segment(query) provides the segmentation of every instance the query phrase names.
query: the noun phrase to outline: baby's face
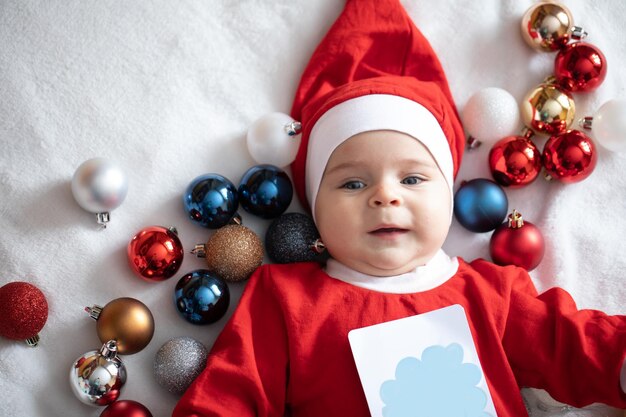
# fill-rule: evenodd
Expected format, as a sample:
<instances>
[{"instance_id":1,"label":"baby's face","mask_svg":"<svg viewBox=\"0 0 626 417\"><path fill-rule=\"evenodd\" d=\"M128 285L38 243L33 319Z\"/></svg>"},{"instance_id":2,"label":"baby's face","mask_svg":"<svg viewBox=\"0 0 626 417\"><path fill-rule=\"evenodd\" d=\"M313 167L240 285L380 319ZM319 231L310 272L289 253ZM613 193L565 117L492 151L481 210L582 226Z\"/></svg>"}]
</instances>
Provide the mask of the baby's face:
<instances>
[{"instance_id":1,"label":"baby's face","mask_svg":"<svg viewBox=\"0 0 626 417\"><path fill-rule=\"evenodd\" d=\"M428 150L417 140L407 135L392 131L370 131L353 136L334 150L327 164L316 199L315 209L316 223L322 239L330 255L338 261L359 272L377 276L391 276L408 272L429 261L441 247L447 235L450 223L451 199L450 190L442 173Z\"/></svg>"}]
</instances>

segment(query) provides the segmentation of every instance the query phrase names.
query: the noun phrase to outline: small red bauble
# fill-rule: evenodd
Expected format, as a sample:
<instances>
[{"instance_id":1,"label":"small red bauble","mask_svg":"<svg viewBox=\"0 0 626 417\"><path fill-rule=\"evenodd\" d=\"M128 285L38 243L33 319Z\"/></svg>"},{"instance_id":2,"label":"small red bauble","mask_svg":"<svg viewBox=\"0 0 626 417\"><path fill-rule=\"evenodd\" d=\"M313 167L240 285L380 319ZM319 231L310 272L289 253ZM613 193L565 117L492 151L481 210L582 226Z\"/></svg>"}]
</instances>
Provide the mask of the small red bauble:
<instances>
[{"instance_id":1,"label":"small red bauble","mask_svg":"<svg viewBox=\"0 0 626 417\"><path fill-rule=\"evenodd\" d=\"M36 287L30 283L22 282L12 282L0 287L0 336L16 340L25 340L31 346L36 346L39 340L38 334L44 326L47 320L48 314L48 303L43 293Z\"/></svg>"},{"instance_id":2,"label":"small red bauble","mask_svg":"<svg viewBox=\"0 0 626 417\"><path fill-rule=\"evenodd\" d=\"M153 417L150 411L144 406L140 403L135 401L129 400L121 400L113 403L108 406L100 415L100 417Z\"/></svg>"},{"instance_id":3,"label":"small red bauble","mask_svg":"<svg viewBox=\"0 0 626 417\"><path fill-rule=\"evenodd\" d=\"M139 231L128 244L127 251L129 262L132 269L139 277L152 281L161 281L169 278L176 274L182 263L184 254L182 245L174 229L169 229L159 226L150 226Z\"/></svg>"},{"instance_id":4,"label":"small red bauble","mask_svg":"<svg viewBox=\"0 0 626 417\"><path fill-rule=\"evenodd\" d=\"M548 179L553 178L565 183L572 183L582 181L590 175L596 166L597 158L597 154L595 145L591 138L590 138L582 132L577 130L569 130L564 132L550 137L546 143L543 150L542 157L544 166L549 176Z\"/></svg>"},{"instance_id":5,"label":"small red bauble","mask_svg":"<svg viewBox=\"0 0 626 417\"><path fill-rule=\"evenodd\" d=\"M541 170L541 153L529 137L530 133L526 136L509 136L502 139L495 144L490 151L489 156L489 164L492 176L499 184L513 188L518 188L528 184L535 180Z\"/></svg>"},{"instance_id":6,"label":"small red bauble","mask_svg":"<svg viewBox=\"0 0 626 417\"><path fill-rule=\"evenodd\" d=\"M601 51L595 46L585 42L575 42L568 45L557 54L555 61L555 68L554 73L558 84L562 87L570 91L577 92L584 92L591 91L599 87L606 77L607 67L606 59Z\"/></svg>"},{"instance_id":7,"label":"small red bauble","mask_svg":"<svg viewBox=\"0 0 626 417\"><path fill-rule=\"evenodd\" d=\"M495 230L490 241L490 254L493 262L499 265L515 265L524 268L529 271L535 268L541 261L544 255L545 249L544 239L540 231L536 226L529 222L524 222L521 215L515 210L509 216L508 223L504 223Z\"/></svg>"}]
</instances>

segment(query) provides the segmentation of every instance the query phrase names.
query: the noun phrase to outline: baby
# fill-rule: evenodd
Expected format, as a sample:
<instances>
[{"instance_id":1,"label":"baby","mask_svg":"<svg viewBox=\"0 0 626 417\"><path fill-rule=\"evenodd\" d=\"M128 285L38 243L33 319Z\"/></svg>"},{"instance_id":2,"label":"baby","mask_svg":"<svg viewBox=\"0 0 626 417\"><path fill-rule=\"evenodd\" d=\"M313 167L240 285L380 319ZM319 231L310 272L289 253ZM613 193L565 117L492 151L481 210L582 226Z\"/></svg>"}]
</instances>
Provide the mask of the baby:
<instances>
[{"instance_id":1,"label":"baby","mask_svg":"<svg viewBox=\"0 0 626 417\"><path fill-rule=\"evenodd\" d=\"M292 167L294 183L304 205L310 209L330 258L325 266L313 262L261 266L249 280L236 311L213 346L205 371L198 377L175 408L173 416L341 416L396 415L386 394L382 414L367 407L369 402L348 335L353 330L413 317L423 317L451 306L462 306L464 325L470 330L472 349L477 353L490 404L482 400L478 413L470 414L457 403L470 400L438 392L438 415L449 417L472 415L510 417L527 415L519 388L525 386L547 389L556 399L577 406L598 402L626 408L624 360L626 356L626 316L608 316L598 311L578 310L568 293L556 288L539 295L525 270L515 267L501 267L480 259L470 263L448 255L441 249L452 220L453 184L464 146L464 135L441 66L425 38L421 35L397 0L348 0L344 11L311 58L299 85L292 113L303 125L301 148ZM422 394L417 387L402 401L415 407L415 416L423 406L414 400ZM427 335L405 334L413 339Z\"/></svg>"}]
</instances>

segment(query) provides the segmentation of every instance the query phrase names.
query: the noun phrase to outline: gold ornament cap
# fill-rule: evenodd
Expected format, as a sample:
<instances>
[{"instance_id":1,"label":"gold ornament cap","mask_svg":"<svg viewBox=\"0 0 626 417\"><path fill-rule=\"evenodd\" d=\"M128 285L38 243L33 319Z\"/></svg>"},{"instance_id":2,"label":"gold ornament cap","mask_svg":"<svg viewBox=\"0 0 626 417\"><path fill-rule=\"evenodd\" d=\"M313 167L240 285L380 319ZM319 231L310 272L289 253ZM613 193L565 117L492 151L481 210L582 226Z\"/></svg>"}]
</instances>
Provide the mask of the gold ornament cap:
<instances>
[{"instance_id":1,"label":"gold ornament cap","mask_svg":"<svg viewBox=\"0 0 626 417\"><path fill-rule=\"evenodd\" d=\"M517 229L521 228L524 224L524 222L521 214L515 209L514 209L512 213L508 216L508 227L513 229Z\"/></svg>"}]
</instances>

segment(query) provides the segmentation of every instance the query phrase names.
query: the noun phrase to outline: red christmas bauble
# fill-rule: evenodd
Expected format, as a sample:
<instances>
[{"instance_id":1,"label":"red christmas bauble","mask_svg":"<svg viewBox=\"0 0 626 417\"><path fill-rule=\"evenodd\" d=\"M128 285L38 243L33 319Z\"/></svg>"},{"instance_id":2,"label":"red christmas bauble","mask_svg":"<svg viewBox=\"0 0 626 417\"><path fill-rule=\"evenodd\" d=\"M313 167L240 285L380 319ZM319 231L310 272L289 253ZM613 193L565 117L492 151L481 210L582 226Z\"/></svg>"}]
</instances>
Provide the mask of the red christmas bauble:
<instances>
[{"instance_id":1,"label":"red christmas bauble","mask_svg":"<svg viewBox=\"0 0 626 417\"><path fill-rule=\"evenodd\" d=\"M570 91L577 92L582 92L591 91L599 87L606 77L607 67L606 59L601 51L595 46L585 42L575 42L568 45L559 52L555 59L555 68L554 73L558 84L562 87Z\"/></svg>"},{"instance_id":2,"label":"red christmas bauble","mask_svg":"<svg viewBox=\"0 0 626 417\"><path fill-rule=\"evenodd\" d=\"M130 241L127 248L129 263L132 269L138 276L151 281L161 281L169 278L176 274L182 263L184 254L182 245L174 229L169 229L159 226L150 226L139 231Z\"/></svg>"},{"instance_id":3,"label":"red christmas bauble","mask_svg":"<svg viewBox=\"0 0 626 417\"><path fill-rule=\"evenodd\" d=\"M144 406L140 403L135 401L129 400L121 400L113 403L108 406L100 415L100 417L153 417L150 411Z\"/></svg>"},{"instance_id":4,"label":"red christmas bauble","mask_svg":"<svg viewBox=\"0 0 626 417\"><path fill-rule=\"evenodd\" d=\"M36 345L38 340L37 335L46 323L48 315L48 303L43 293L36 287L30 283L22 282L10 282L0 288L0 336L16 340L27 340L29 344ZM34 337L36 340L31 341Z\"/></svg>"},{"instance_id":5,"label":"red christmas bauble","mask_svg":"<svg viewBox=\"0 0 626 417\"><path fill-rule=\"evenodd\" d=\"M541 261L544 255L545 249L544 239L542 234L536 226L529 222L524 222L520 214L515 209L509 217L508 223L504 223L496 229L492 235L489 246L490 250L490 254L493 262L499 265L515 265L524 268L529 271L535 268Z\"/></svg>"},{"instance_id":6,"label":"red christmas bauble","mask_svg":"<svg viewBox=\"0 0 626 417\"><path fill-rule=\"evenodd\" d=\"M550 137L544 147L542 155L543 163L546 170L550 177L555 178L564 183L572 183L582 181L590 175L596 166L597 158L597 154L595 145L591 138L590 138L582 132L577 130L569 130L564 132Z\"/></svg>"},{"instance_id":7,"label":"red christmas bauble","mask_svg":"<svg viewBox=\"0 0 626 417\"><path fill-rule=\"evenodd\" d=\"M490 151L489 156L489 164L492 176L499 184L513 188L518 188L528 184L535 180L541 170L541 153L535 145L529 138L522 136L509 136L502 139L495 144Z\"/></svg>"}]
</instances>

